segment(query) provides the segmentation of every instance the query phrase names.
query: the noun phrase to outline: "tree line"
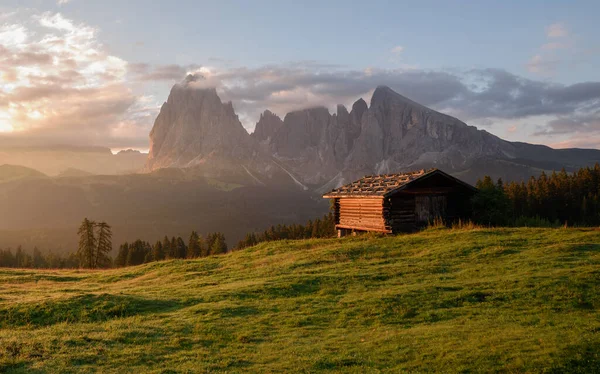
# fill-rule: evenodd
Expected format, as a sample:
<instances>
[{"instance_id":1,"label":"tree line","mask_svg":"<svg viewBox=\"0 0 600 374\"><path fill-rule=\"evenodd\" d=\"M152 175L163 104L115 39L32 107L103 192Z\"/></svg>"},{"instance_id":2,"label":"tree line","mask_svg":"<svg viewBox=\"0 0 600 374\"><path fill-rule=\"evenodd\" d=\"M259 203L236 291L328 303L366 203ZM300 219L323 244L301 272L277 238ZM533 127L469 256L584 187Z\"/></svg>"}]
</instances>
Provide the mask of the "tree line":
<instances>
[{"instance_id":1,"label":"tree line","mask_svg":"<svg viewBox=\"0 0 600 374\"><path fill-rule=\"evenodd\" d=\"M162 241L157 241L153 246L148 242L139 239L131 243L124 243L120 246L116 257L113 264L118 267L137 265L154 261L160 261L168 259L191 259L227 253L228 249L226 242L225 235L219 232L209 233L204 237L199 235L197 231L192 231L187 243L180 237L172 237L170 240L166 235Z\"/></svg>"},{"instance_id":2,"label":"tree line","mask_svg":"<svg viewBox=\"0 0 600 374\"><path fill-rule=\"evenodd\" d=\"M30 268L51 269L74 268L79 267L79 259L75 253L65 255L48 252L44 253L34 246L32 253L28 253L22 246L18 246L14 252L11 248L0 249L0 267L17 268Z\"/></svg>"},{"instance_id":3,"label":"tree line","mask_svg":"<svg viewBox=\"0 0 600 374\"><path fill-rule=\"evenodd\" d=\"M252 246L262 242L287 239L295 240L313 238L324 238L333 237L336 235L334 214L331 212L320 219L310 220L305 224L294 224L290 225L280 224L270 227L262 232L256 232L247 233L244 239L239 241L235 249L241 249Z\"/></svg>"},{"instance_id":4,"label":"tree line","mask_svg":"<svg viewBox=\"0 0 600 374\"><path fill-rule=\"evenodd\" d=\"M478 181L476 185L479 191L472 200L473 218L478 223L494 226L556 226L560 225L579 226L593 226L600 225L600 166L598 162L594 167L584 167L573 173L568 173L563 169L559 172L554 172L548 176L543 171L538 178L532 177L527 181L505 183L500 179L495 182L488 176Z\"/></svg>"}]
</instances>

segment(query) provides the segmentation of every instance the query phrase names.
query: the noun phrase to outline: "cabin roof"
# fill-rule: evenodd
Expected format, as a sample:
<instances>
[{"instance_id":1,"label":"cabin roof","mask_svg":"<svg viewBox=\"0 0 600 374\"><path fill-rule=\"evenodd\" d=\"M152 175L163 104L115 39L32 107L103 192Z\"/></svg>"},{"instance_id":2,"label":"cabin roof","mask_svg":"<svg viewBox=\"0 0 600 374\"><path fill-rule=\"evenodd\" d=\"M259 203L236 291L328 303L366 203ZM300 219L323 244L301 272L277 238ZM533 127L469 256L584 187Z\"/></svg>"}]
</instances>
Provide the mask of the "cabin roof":
<instances>
[{"instance_id":1,"label":"cabin roof","mask_svg":"<svg viewBox=\"0 0 600 374\"><path fill-rule=\"evenodd\" d=\"M323 198L352 197L386 197L407 187L413 182L438 173L463 185L472 190L477 190L472 186L438 169L434 169L413 171L404 173L366 176L358 180L335 189L323 195Z\"/></svg>"}]
</instances>

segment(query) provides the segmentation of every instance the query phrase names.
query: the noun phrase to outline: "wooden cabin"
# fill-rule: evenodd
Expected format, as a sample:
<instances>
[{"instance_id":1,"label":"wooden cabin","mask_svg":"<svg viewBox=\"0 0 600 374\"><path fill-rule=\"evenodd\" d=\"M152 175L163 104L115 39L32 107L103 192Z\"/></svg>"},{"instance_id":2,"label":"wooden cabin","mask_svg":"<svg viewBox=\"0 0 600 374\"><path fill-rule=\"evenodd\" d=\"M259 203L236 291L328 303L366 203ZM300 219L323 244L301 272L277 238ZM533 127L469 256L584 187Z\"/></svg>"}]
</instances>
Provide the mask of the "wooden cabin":
<instances>
[{"instance_id":1,"label":"wooden cabin","mask_svg":"<svg viewBox=\"0 0 600 374\"><path fill-rule=\"evenodd\" d=\"M460 219L470 219L470 199L478 189L438 169L430 169L398 174L367 176L352 183L333 190L322 197L335 200L335 221L339 237L352 233L367 231L387 233L412 232L433 222L437 217L448 223Z\"/></svg>"}]
</instances>

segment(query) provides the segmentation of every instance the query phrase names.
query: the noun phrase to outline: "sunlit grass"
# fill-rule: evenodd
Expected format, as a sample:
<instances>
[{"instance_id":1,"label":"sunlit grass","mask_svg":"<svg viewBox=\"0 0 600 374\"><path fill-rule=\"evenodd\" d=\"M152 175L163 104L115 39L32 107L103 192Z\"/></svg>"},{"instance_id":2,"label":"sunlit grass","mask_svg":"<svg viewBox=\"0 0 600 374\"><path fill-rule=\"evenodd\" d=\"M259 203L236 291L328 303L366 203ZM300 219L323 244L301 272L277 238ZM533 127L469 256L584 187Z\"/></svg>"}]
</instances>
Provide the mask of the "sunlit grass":
<instances>
[{"instance_id":1,"label":"sunlit grass","mask_svg":"<svg viewBox=\"0 0 600 374\"><path fill-rule=\"evenodd\" d=\"M397 372L406 371L481 372L600 371L600 295L600 231L589 229L453 229L435 228L418 234L393 237L370 235L354 238L272 242L227 255L187 261L166 261L130 268L102 271L41 271L0 269L0 372L312 372Z\"/></svg>"}]
</instances>

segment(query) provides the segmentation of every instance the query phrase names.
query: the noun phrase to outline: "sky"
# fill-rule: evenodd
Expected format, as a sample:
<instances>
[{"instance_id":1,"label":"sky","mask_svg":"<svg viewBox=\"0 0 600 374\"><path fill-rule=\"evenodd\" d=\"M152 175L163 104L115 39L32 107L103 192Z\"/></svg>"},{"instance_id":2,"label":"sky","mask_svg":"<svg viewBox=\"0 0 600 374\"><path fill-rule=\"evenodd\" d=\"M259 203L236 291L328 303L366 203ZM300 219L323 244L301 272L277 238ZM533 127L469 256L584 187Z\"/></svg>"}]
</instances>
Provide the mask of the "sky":
<instances>
[{"instance_id":1,"label":"sky","mask_svg":"<svg viewBox=\"0 0 600 374\"><path fill-rule=\"evenodd\" d=\"M231 101L245 128L251 133L262 111L269 109L282 117L289 111L322 105L334 112L337 104L349 106L361 96L367 101L377 85L388 85L398 93L506 139L561 147L600 148L600 49L599 2L507 1L503 2L479 1L262 1L18 0L0 1L0 145L23 144L27 145L58 144L107 146L115 150L127 148L147 150L149 131L172 86L190 73L203 75L225 101Z\"/></svg>"}]
</instances>

